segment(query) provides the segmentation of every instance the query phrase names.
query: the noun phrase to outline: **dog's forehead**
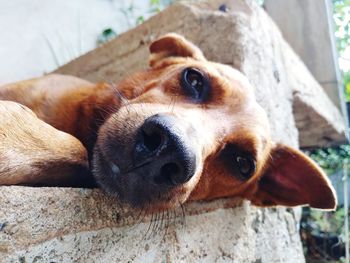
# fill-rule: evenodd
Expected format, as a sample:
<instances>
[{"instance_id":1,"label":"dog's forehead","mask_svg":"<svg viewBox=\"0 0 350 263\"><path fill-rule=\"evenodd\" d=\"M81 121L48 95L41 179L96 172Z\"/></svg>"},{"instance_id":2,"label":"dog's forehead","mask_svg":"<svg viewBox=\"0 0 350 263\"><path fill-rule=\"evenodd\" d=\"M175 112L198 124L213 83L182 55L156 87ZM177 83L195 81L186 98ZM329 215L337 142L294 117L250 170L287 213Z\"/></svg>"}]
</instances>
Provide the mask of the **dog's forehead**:
<instances>
[{"instance_id":1,"label":"dog's forehead","mask_svg":"<svg viewBox=\"0 0 350 263\"><path fill-rule=\"evenodd\" d=\"M246 77L239 71L235 69L230 66L218 63L210 62L211 66L216 69L216 70L220 76L220 77L224 78L228 81L237 85L238 85L248 93L253 95L253 88Z\"/></svg>"},{"instance_id":2,"label":"dog's forehead","mask_svg":"<svg viewBox=\"0 0 350 263\"><path fill-rule=\"evenodd\" d=\"M230 66L218 63L210 62L209 67L218 74L218 77L225 79L228 84L228 87L235 90L239 90L244 94L246 98L242 103L240 110L238 114L229 110L231 122L235 125L232 126L239 126L249 130L256 135L253 137L258 137L264 141L266 137L269 137L270 129L268 119L266 113L263 109L257 102L254 93L253 87L245 76L239 71L235 69ZM235 97L235 94L231 94L231 96ZM239 120L237 123L237 119Z\"/></svg>"}]
</instances>

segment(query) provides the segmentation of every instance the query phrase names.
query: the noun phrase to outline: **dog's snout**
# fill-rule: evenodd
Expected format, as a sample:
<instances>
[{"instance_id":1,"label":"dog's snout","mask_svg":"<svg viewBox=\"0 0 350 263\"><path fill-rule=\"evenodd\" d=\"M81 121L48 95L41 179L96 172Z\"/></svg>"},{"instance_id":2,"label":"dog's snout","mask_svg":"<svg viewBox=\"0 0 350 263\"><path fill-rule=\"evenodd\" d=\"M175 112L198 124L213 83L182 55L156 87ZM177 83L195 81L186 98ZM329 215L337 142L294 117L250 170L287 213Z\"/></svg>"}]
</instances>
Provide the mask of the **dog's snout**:
<instances>
[{"instance_id":1,"label":"dog's snout","mask_svg":"<svg viewBox=\"0 0 350 263\"><path fill-rule=\"evenodd\" d=\"M145 167L148 171L144 174L144 169L140 169L140 175L158 185L164 184L173 186L182 184L188 181L194 174L196 160L195 156L189 147L186 147L186 141L177 130L175 117L165 115L157 114L146 119L138 132L134 149L134 164L138 167Z\"/></svg>"}]
</instances>

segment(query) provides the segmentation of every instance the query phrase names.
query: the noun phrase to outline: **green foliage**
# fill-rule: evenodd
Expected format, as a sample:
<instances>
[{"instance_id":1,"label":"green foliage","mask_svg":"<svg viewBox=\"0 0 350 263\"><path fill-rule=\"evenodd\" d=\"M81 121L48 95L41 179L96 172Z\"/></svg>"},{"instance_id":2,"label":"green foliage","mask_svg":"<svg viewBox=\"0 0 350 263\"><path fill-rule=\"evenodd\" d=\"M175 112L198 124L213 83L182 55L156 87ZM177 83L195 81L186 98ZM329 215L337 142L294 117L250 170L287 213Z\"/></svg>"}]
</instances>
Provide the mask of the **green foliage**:
<instances>
[{"instance_id":1,"label":"green foliage","mask_svg":"<svg viewBox=\"0 0 350 263\"><path fill-rule=\"evenodd\" d=\"M138 16L136 20L136 25L142 24L145 20L145 17L143 16Z\"/></svg>"},{"instance_id":2,"label":"green foliage","mask_svg":"<svg viewBox=\"0 0 350 263\"><path fill-rule=\"evenodd\" d=\"M144 11L143 14L136 17L135 13L136 9L135 5L131 2L131 3L128 8L119 10L124 14L124 15L128 23L130 28L138 25L142 23L146 20L146 17L154 15L162 10L171 4L174 0L163 1L159 0L150 0L149 3L149 9Z\"/></svg>"},{"instance_id":3,"label":"green foliage","mask_svg":"<svg viewBox=\"0 0 350 263\"><path fill-rule=\"evenodd\" d=\"M99 41L97 41L99 45L100 45L109 41L117 36L117 34L112 28L108 28L106 29L99 35L98 40Z\"/></svg>"},{"instance_id":4,"label":"green foliage","mask_svg":"<svg viewBox=\"0 0 350 263\"><path fill-rule=\"evenodd\" d=\"M169 5L174 2L174 0L168 1L155 0L151 0L149 1L150 9L148 10L146 10L146 14L151 15L157 14L158 13ZM136 18L136 25L138 25L144 22L145 21L145 17L146 16L142 15Z\"/></svg>"},{"instance_id":5,"label":"green foliage","mask_svg":"<svg viewBox=\"0 0 350 263\"><path fill-rule=\"evenodd\" d=\"M303 224L305 222L311 226L313 234L318 234L323 232L328 233L332 233L340 236L343 234L343 230L345 217L345 213L344 208L339 208L333 212L326 212L315 209L311 209L307 208L309 209L304 209L303 214Z\"/></svg>"},{"instance_id":6,"label":"green foliage","mask_svg":"<svg viewBox=\"0 0 350 263\"><path fill-rule=\"evenodd\" d=\"M153 13L157 13L161 11L163 9L164 9L165 6L162 4L160 0L150 0L150 4L151 8L150 12Z\"/></svg>"},{"instance_id":7,"label":"green foliage","mask_svg":"<svg viewBox=\"0 0 350 263\"><path fill-rule=\"evenodd\" d=\"M150 4L150 9L145 11L145 13L149 15L153 15L160 12L164 7L161 2L160 0L150 0L149 6ZM145 20L145 15L141 15L136 18L136 22L135 25L138 25L143 23L146 19Z\"/></svg>"},{"instance_id":8,"label":"green foliage","mask_svg":"<svg viewBox=\"0 0 350 263\"><path fill-rule=\"evenodd\" d=\"M144 10L143 14L138 16L136 14L137 9L132 1L130 5L125 8L123 8L119 10L123 15L128 25L129 29L136 26L141 24L145 21L147 17L154 15L158 13L165 8L174 2L176 0L149 0L149 8L148 10ZM107 28L99 35L97 43L100 45L106 42L107 42L117 36L117 35L116 31L111 28Z\"/></svg>"},{"instance_id":9,"label":"green foliage","mask_svg":"<svg viewBox=\"0 0 350 263\"><path fill-rule=\"evenodd\" d=\"M318 149L310 153L310 157L318 163L326 172L326 173L330 175L334 173L338 170L342 168L343 164L345 161L349 163L350 163L350 145L341 145L339 146L322 149Z\"/></svg>"},{"instance_id":10,"label":"green foliage","mask_svg":"<svg viewBox=\"0 0 350 263\"><path fill-rule=\"evenodd\" d=\"M345 247L344 223L346 219L345 214L345 210L342 208L338 208L337 211L331 212L326 212L306 207L303 210L301 221L301 237L304 248L304 252L308 260L313 258L312 262L334 262L345 263L346 261L344 257L339 258L339 254L335 251L341 252ZM333 238L339 237L339 242Z\"/></svg>"},{"instance_id":11,"label":"green foliage","mask_svg":"<svg viewBox=\"0 0 350 263\"><path fill-rule=\"evenodd\" d=\"M345 100L348 102L350 102L350 71L346 72L343 72L342 74L343 78L343 82L345 89Z\"/></svg>"},{"instance_id":12,"label":"green foliage","mask_svg":"<svg viewBox=\"0 0 350 263\"><path fill-rule=\"evenodd\" d=\"M339 53L341 54L350 44L350 0L333 0L334 12L334 19L336 28L337 48Z\"/></svg>"},{"instance_id":13,"label":"green foliage","mask_svg":"<svg viewBox=\"0 0 350 263\"><path fill-rule=\"evenodd\" d=\"M345 52L350 52L350 0L333 0L334 12L333 16L335 24L335 32L337 48L340 57L346 60L345 55L344 57ZM348 102L350 102L350 71L342 72L342 80L344 85L345 99Z\"/></svg>"}]
</instances>

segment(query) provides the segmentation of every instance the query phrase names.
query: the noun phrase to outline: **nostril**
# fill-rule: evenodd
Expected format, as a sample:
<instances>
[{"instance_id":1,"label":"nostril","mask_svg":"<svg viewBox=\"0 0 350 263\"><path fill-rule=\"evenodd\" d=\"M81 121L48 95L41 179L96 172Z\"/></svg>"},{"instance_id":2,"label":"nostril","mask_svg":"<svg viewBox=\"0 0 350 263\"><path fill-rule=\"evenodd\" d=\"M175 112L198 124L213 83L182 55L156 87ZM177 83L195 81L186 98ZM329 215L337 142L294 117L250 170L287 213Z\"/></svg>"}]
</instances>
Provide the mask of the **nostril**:
<instances>
[{"instance_id":1,"label":"nostril","mask_svg":"<svg viewBox=\"0 0 350 263\"><path fill-rule=\"evenodd\" d=\"M154 179L155 183L160 184L177 185L183 183L183 181L182 170L178 164L174 163L167 163L161 167L159 175Z\"/></svg>"},{"instance_id":2,"label":"nostril","mask_svg":"<svg viewBox=\"0 0 350 263\"><path fill-rule=\"evenodd\" d=\"M159 131L155 130L148 131L143 129L142 131L143 143L146 148L151 152L152 152L159 148L162 142L162 137Z\"/></svg>"}]
</instances>

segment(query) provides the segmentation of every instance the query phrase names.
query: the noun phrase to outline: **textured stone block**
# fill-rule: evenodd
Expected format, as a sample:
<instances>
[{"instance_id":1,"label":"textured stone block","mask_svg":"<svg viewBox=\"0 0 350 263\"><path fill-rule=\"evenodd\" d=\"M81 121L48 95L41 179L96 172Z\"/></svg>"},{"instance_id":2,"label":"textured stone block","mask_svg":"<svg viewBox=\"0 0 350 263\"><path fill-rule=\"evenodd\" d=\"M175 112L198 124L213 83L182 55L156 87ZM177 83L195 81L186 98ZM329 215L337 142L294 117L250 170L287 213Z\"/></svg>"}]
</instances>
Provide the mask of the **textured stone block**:
<instances>
[{"instance_id":1,"label":"textured stone block","mask_svg":"<svg viewBox=\"0 0 350 263\"><path fill-rule=\"evenodd\" d=\"M157 215L148 216L121 206L114 200L104 195L98 190L92 190L61 188L34 188L13 186L0 188L0 262L159 262L260 262L304 262L294 210L282 209L259 209L250 206L249 202L230 199L219 200L212 202L200 202L188 204L182 209L161 213Z\"/></svg>"}]
</instances>

